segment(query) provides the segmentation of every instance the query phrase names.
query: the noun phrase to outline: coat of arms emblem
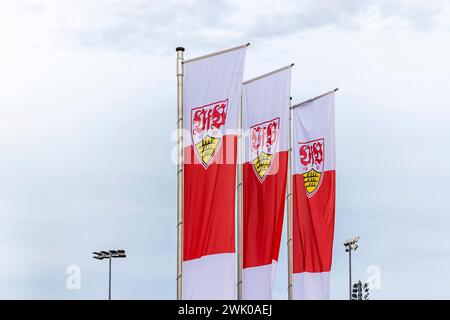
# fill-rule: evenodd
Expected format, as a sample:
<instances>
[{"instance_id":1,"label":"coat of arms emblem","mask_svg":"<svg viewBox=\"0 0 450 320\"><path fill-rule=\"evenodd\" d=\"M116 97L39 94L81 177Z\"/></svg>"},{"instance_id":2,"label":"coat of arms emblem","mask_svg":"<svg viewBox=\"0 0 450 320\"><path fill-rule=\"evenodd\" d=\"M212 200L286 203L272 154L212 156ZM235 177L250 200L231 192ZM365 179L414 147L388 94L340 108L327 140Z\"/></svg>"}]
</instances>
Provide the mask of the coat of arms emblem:
<instances>
[{"instance_id":1,"label":"coat of arms emblem","mask_svg":"<svg viewBox=\"0 0 450 320\"><path fill-rule=\"evenodd\" d=\"M216 102L203 106L191 109L191 119L192 139L196 155L203 166L207 169L221 146L222 140L224 133L225 126L228 107L228 99Z\"/></svg>"},{"instance_id":2,"label":"coat of arms emblem","mask_svg":"<svg viewBox=\"0 0 450 320\"><path fill-rule=\"evenodd\" d=\"M276 118L253 126L250 129L251 140L250 145L250 151L251 161L254 171L260 182L263 182L269 171L273 162L273 156L276 151L279 136L280 126L280 118Z\"/></svg>"},{"instance_id":3,"label":"coat of arms emblem","mask_svg":"<svg viewBox=\"0 0 450 320\"><path fill-rule=\"evenodd\" d=\"M302 167L302 171L306 193L308 197L313 196L320 186L322 179L324 163L324 138L302 143L304 142L299 143L300 160Z\"/></svg>"}]
</instances>

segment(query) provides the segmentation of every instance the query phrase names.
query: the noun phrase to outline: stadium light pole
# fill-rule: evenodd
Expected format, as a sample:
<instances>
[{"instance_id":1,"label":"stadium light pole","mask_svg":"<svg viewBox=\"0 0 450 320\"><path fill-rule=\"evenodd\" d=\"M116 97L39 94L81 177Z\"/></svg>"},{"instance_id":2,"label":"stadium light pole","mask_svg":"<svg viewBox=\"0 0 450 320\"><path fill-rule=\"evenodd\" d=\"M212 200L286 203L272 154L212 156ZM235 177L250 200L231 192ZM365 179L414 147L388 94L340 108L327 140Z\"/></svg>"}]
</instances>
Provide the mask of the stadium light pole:
<instances>
[{"instance_id":1,"label":"stadium light pole","mask_svg":"<svg viewBox=\"0 0 450 320\"><path fill-rule=\"evenodd\" d=\"M109 283L108 292L109 292L108 296L108 300L111 300L111 263L113 258L126 258L125 250L111 250L107 251L93 252L94 255L93 258L99 260L108 259L109 261Z\"/></svg>"},{"instance_id":2,"label":"stadium light pole","mask_svg":"<svg viewBox=\"0 0 450 320\"><path fill-rule=\"evenodd\" d=\"M358 242L360 238L359 236L356 236L344 242L345 250L345 251L349 253L349 300L352 300L352 282L351 277L352 279L351 272L351 251L355 251L358 247L357 241Z\"/></svg>"}]
</instances>

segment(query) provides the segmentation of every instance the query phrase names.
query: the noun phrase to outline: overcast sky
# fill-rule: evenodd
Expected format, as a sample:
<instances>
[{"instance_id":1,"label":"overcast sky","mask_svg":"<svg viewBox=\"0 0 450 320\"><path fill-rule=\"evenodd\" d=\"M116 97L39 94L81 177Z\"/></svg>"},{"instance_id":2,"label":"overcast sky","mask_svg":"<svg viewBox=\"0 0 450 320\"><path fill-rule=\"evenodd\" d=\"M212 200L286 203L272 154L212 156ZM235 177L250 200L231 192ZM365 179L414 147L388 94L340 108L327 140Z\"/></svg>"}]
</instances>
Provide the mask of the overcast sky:
<instances>
[{"instance_id":1,"label":"overcast sky","mask_svg":"<svg viewBox=\"0 0 450 320\"><path fill-rule=\"evenodd\" d=\"M337 198L334 255L331 283L332 299L347 299L347 259L342 242L353 235L361 235L360 246L353 256L353 279L367 281L369 265L381 271L381 289L371 292L373 299L429 298L450 299L450 112L450 2L437 0L355 1L296 0L290 1L155 1L83 0L75 1L3 0L0 5L0 253L0 299L103 299L107 297L107 262L91 259L91 251L120 248L127 249L128 259L113 261L113 299L175 299L176 253L176 166L170 159L175 146L176 108L175 46L185 46L187 58L250 42L244 75L247 79L294 62L292 81L293 102L298 102L336 87ZM275 292L275 298L287 298L286 246L283 235ZM81 290L71 290L66 286L67 268L73 264L81 269Z\"/></svg>"}]
</instances>

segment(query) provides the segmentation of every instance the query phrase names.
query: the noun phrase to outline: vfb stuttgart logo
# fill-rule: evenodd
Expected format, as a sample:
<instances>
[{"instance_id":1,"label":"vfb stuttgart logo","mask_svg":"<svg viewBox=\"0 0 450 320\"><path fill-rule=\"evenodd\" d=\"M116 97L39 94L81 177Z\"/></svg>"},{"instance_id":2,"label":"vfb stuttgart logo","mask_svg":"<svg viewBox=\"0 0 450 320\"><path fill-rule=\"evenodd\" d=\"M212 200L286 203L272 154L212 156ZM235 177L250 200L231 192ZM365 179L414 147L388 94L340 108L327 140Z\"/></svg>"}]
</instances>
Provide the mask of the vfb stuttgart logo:
<instances>
[{"instance_id":1,"label":"vfb stuttgart logo","mask_svg":"<svg viewBox=\"0 0 450 320\"><path fill-rule=\"evenodd\" d=\"M191 112L192 138L195 152L199 160L205 168L207 168L218 151L221 145L225 126L228 107L228 99L216 102L201 107L193 108Z\"/></svg>"},{"instance_id":2,"label":"vfb stuttgart logo","mask_svg":"<svg viewBox=\"0 0 450 320\"><path fill-rule=\"evenodd\" d=\"M322 179L324 163L324 138L302 143L304 142L299 142L300 148L300 161L302 166L302 170L304 181L305 189L308 197L313 196L315 192L319 189Z\"/></svg>"},{"instance_id":3,"label":"vfb stuttgart logo","mask_svg":"<svg viewBox=\"0 0 450 320\"><path fill-rule=\"evenodd\" d=\"M263 182L269 171L273 162L273 156L277 148L280 126L280 118L276 118L271 120L255 125L250 128L251 139L250 150L251 161L254 171L260 182Z\"/></svg>"}]
</instances>

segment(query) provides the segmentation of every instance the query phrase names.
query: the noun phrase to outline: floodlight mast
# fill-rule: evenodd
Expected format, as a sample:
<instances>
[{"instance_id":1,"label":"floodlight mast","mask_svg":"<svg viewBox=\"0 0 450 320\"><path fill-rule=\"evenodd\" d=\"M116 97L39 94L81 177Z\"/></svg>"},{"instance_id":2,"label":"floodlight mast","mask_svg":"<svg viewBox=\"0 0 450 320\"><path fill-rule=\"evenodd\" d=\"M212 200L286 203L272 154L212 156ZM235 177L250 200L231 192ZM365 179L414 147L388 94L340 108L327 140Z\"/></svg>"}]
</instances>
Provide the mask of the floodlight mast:
<instances>
[{"instance_id":1,"label":"floodlight mast","mask_svg":"<svg viewBox=\"0 0 450 320\"><path fill-rule=\"evenodd\" d=\"M357 241L358 242L360 238L359 236L356 236L344 242L345 250L345 251L349 253L349 300L352 300L352 284L351 265L351 251L353 251L357 249L358 247Z\"/></svg>"},{"instance_id":2,"label":"floodlight mast","mask_svg":"<svg viewBox=\"0 0 450 320\"><path fill-rule=\"evenodd\" d=\"M109 261L109 277L108 296L108 300L111 300L111 266L112 258L126 258L125 250L111 250L107 251L93 252L94 255L93 258L99 260L108 259Z\"/></svg>"}]
</instances>

